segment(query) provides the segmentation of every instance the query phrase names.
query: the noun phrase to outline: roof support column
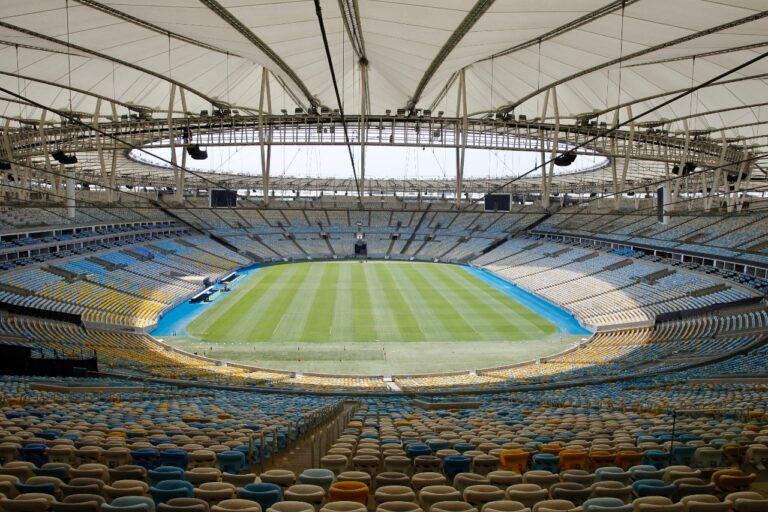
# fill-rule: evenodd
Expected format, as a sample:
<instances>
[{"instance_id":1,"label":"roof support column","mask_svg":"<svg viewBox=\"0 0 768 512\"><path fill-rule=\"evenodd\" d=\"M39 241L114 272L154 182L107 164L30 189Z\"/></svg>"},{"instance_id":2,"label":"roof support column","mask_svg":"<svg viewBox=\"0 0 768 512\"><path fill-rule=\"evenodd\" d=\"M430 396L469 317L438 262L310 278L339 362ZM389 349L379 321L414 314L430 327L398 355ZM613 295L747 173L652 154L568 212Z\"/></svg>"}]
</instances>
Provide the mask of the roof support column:
<instances>
[{"instance_id":1,"label":"roof support column","mask_svg":"<svg viewBox=\"0 0 768 512\"><path fill-rule=\"evenodd\" d=\"M463 176L467 138L468 126L465 69L462 68L459 72L459 79L457 99L456 116L458 118L456 132L457 139L456 142L456 186L455 190L456 196L456 206L460 211L462 207L462 201L461 196L463 192Z\"/></svg>"},{"instance_id":2,"label":"roof support column","mask_svg":"<svg viewBox=\"0 0 768 512\"><path fill-rule=\"evenodd\" d=\"M44 166L48 180L51 186L52 191L56 198L57 201L61 194L61 177L53 172L51 164L51 159L50 152L48 148L48 141L47 132L45 129L45 122L48 110L44 109L41 109L41 117L38 130L44 155Z\"/></svg>"},{"instance_id":3,"label":"roof support column","mask_svg":"<svg viewBox=\"0 0 768 512\"><path fill-rule=\"evenodd\" d=\"M687 120L683 119L684 133L685 141L681 159L678 165L678 173L672 187L672 196L669 210L672 211L676 210L678 205L682 185L684 169L688 159L690 139L689 128Z\"/></svg>"},{"instance_id":4,"label":"roof support column","mask_svg":"<svg viewBox=\"0 0 768 512\"><path fill-rule=\"evenodd\" d=\"M177 172L175 175L175 193L174 198L177 203L181 205L184 201L185 178L186 170L187 150L182 151L181 164L180 168L177 168ZM186 117L187 114L187 108L185 92L184 88L179 88L181 104L182 104L182 111Z\"/></svg>"},{"instance_id":5,"label":"roof support column","mask_svg":"<svg viewBox=\"0 0 768 512\"><path fill-rule=\"evenodd\" d=\"M559 140L560 122L556 88L551 88L551 98L553 110L553 114L555 119L554 132L552 139L552 148L550 157L548 177L544 176L544 190L543 192L546 198L546 207L550 207L550 197L553 178L554 175L555 159L557 155L559 144ZM545 175L545 169L542 167L542 174Z\"/></svg>"},{"instance_id":6,"label":"roof support column","mask_svg":"<svg viewBox=\"0 0 768 512\"><path fill-rule=\"evenodd\" d=\"M107 202L111 203L114 200L113 195L113 191L108 185L110 179L104 154L104 149L103 145L102 134L97 131L95 135L95 140L98 160L101 172L102 184L106 190L107 198ZM96 128L99 122L102 99L98 97L96 104L92 123Z\"/></svg>"},{"instance_id":7,"label":"roof support column","mask_svg":"<svg viewBox=\"0 0 768 512\"><path fill-rule=\"evenodd\" d=\"M369 101L367 93L368 89L367 78L368 80L367 60L360 59L360 92L361 101L359 134L361 154L360 159L360 201L362 206L365 196L366 153L367 133L367 122L366 118Z\"/></svg>"},{"instance_id":8,"label":"roof support column","mask_svg":"<svg viewBox=\"0 0 768 512\"><path fill-rule=\"evenodd\" d=\"M627 141L622 170L622 174L618 183L614 179L614 191L615 205L617 210L621 207L622 195L625 189L625 184L632 153L632 149L635 131L635 127L634 122L629 122L629 136ZM632 113L631 106L627 105L626 109L627 115L629 119L632 119Z\"/></svg>"},{"instance_id":9,"label":"roof support column","mask_svg":"<svg viewBox=\"0 0 768 512\"><path fill-rule=\"evenodd\" d=\"M9 174L13 175L14 181L13 187L9 186L7 192L9 196L18 198L20 200L24 200L28 199L28 190L24 188L24 177L21 173L21 169L14 164L14 159L12 146L10 142L9 134L11 118L7 118L2 133L2 142L5 156L11 167L3 183L9 183L7 176Z\"/></svg>"},{"instance_id":10,"label":"roof support column","mask_svg":"<svg viewBox=\"0 0 768 512\"><path fill-rule=\"evenodd\" d=\"M548 182L545 163L546 162L545 149L545 143L546 139L544 130L540 127L540 144L541 172L541 203L543 208L548 208L550 204L549 197ZM540 119L542 123L546 117L549 100L550 88L545 91L541 115Z\"/></svg>"},{"instance_id":11,"label":"roof support column","mask_svg":"<svg viewBox=\"0 0 768 512\"><path fill-rule=\"evenodd\" d=\"M62 163L60 166L60 170L66 177L66 204L67 218L74 219L76 215L76 208L75 193L76 185L74 167L66 168Z\"/></svg>"},{"instance_id":12,"label":"roof support column","mask_svg":"<svg viewBox=\"0 0 768 512\"><path fill-rule=\"evenodd\" d=\"M745 162L746 171L746 175L744 176L743 187L740 191L737 191L737 201L736 208L738 212L742 211L747 192L749 191L750 185L751 177L754 167L754 161L748 158ZM739 196L739 192L741 192L740 198ZM749 157L753 157L750 154ZM742 176L740 173L740 178Z\"/></svg>"},{"instance_id":13,"label":"roof support column","mask_svg":"<svg viewBox=\"0 0 768 512\"><path fill-rule=\"evenodd\" d=\"M269 195L270 191L269 182L271 162L271 151L272 131L270 127L265 129L264 118L264 105L266 101L268 114L272 115L272 107L271 94L269 80L270 73L266 68L262 68L262 76L260 90L258 118L258 124L262 174L263 196L264 206L269 207Z\"/></svg>"},{"instance_id":14,"label":"roof support column","mask_svg":"<svg viewBox=\"0 0 768 512\"><path fill-rule=\"evenodd\" d=\"M702 173L702 179L703 187L702 192L704 196L704 208L707 212L711 210L713 201L716 194L718 193L720 185L722 172L725 165L725 159L727 148L725 129L721 133L721 149L717 166L713 172L712 186L707 186L705 180L706 173Z\"/></svg>"},{"instance_id":15,"label":"roof support column","mask_svg":"<svg viewBox=\"0 0 768 512\"><path fill-rule=\"evenodd\" d=\"M112 152L112 156L111 171L109 175L109 194L110 202L119 202L121 198L119 189L116 184L117 170L117 163L119 154L117 148L115 147ZM119 118L117 110L117 104L114 102L110 102L113 122L115 123L119 122Z\"/></svg>"},{"instance_id":16,"label":"roof support column","mask_svg":"<svg viewBox=\"0 0 768 512\"><path fill-rule=\"evenodd\" d=\"M610 158L612 178L612 182L614 190L614 194L616 194L617 186L619 181L617 167L617 158L616 160L617 149L616 136L611 137L611 158ZM619 121L619 109L617 108L614 112L612 123L612 127L615 129L618 125ZM615 207L619 208L619 202L614 198Z\"/></svg>"},{"instance_id":17,"label":"roof support column","mask_svg":"<svg viewBox=\"0 0 768 512\"><path fill-rule=\"evenodd\" d=\"M173 168L174 178L174 182L176 186L175 196L174 199L178 199L179 194L178 185L182 179L179 167L177 163L176 148L176 143L173 124L173 109L175 101L176 88L176 84L171 84L167 114L167 123L169 136L171 155L170 160ZM183 194L183 189L181 193Z\"/></svg>"},{"instance_id":18,"label":"roof support column","mask_svg":"<svg viewBox=\"0 0 768 512\"><path fill-rule=\"evenodd\" d=\"M749 176L751 172L750 164L749 160L745 159L738 168L738 172L735 184L732 186L727 182L727 178L724 180L728 191L727 196L727 212L730 213L735 210L740 211L741 207L739 195L742 189L742 183L745 177Z\"/></svg>"}]
</instances>

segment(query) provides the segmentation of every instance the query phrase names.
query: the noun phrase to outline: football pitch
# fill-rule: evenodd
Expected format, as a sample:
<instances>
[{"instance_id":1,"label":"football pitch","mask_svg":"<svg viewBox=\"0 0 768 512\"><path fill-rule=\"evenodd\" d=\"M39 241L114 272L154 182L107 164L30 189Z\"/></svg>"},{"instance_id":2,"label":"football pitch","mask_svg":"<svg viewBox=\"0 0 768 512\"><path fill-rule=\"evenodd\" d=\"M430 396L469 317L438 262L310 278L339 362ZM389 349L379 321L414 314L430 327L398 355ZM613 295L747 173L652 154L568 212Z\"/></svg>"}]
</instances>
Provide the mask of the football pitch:
<instances>
[{"instance_id":1,"label":"football pitch","mask_svg":"<svg viewBox=\"0 0 768 512\"><path fill-rule=\"evenodd\" d=\"M224 294L189 323L184 336L164 336L166 342L185 350L220 359L263 367L295 371L353 374L386 374L453 371L504 365L554 353L571 346L580 336L558 333L555 324L474 275L461 266L430 263L383 261L339 261L335 262L306 262L268 266L256 270L233 290Z\"/></svg>"},{"instance_id":2,"label":"football pitch","mask_svg":"<svg viewBox=\"0 0 768 512\"><path fill-rule=\"evenodd\" d=\"M213 341L267 342L271 341L294 342L461 341L509 341L547 336L555 332L554 324L523 306L501 292L477 279L458 266L439 264L403 262L345 262L310 262L266 267L255 273L248 281L226 295L189 325L187 331L195 337Z\"/></svg>"}]
</instances>

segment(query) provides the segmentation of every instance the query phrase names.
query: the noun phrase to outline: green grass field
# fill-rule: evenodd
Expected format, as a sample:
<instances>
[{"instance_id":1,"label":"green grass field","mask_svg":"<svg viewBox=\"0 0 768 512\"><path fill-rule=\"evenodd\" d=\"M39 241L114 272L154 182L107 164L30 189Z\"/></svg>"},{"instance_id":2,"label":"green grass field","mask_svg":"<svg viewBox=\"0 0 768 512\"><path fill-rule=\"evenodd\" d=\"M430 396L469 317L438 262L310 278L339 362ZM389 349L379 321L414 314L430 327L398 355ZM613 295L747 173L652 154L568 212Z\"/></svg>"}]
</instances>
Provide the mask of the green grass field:
<instances>
[{"instance_id":1,"label":"green grass field","mask_svg":"<svg viewBox=\"0 0 768 512\"><path fill-rule=\"evenodd\" d=\"M549 336L556 331L553 324L457 266L425 263L399 262L309 262L265 267L189 324L187 331L191 336L212 341L264 342L352 342L485 341L507 341Z\"/></svg>"},{"instance_id":2,"label":"green grass field","mask_svg":"<svg viewBox=\"0 0 768 512\"><path fill-rule=\"evenodd\" d=\"M373 261L364 263L346 262L309 262L265 267L257 271L232 291L226 294L188 325L186 336L165 336L165 341L185 350L221 359L263 367L296 371L347 374L388 374L455 371L503 365L554 353L571 346L580 336L557 334L553 324L458 266L428 263Z\"/></svg>"}]
</instances>

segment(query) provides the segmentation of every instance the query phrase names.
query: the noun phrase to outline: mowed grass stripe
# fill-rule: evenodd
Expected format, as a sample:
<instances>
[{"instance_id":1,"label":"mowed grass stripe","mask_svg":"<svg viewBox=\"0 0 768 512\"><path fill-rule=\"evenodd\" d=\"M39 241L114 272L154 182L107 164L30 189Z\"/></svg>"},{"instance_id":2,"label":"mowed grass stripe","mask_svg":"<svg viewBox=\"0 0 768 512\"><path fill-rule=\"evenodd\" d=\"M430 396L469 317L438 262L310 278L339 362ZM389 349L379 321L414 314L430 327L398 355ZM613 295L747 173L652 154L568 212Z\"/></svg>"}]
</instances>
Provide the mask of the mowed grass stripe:
<instances>
[{"instance_id":1,"label":"mowed grass stripe","mask_svg":"<svg viewBox=\"0 0 768 512\"><path fill-rule=\"evenodd\" d=\"M352 270L351 275L352 279L351 283L352 295L352 312L351 317L353 325L353 339L348 341L374 341L376 338L376 331L374 321L374 315L368 289L364 275L363 264L359 264L351 263Z\"/></svg>"},{"instance_id":2,"label":"mowed grass stripe","mask_svg":"<svg viewBox=\"0 0 768 512\"><path fill-rule=\"evenodd\" d=\"M481 290L486 291L485 295L489 300L489 308L493 304L497 304L501 307L514 310L515 314L514 321L522 325L527 326L523 333L526 336L536 335L537 333L545 335L553 334L558 330L553 322L524 306L499 290L489 285L484 284L483 288L476 288L470 285L477 284L477 278L471 275L463 268L455 268L456 272L452 274L453 279L457 280L469 293L476 294Z\"/></svg>"},{"instance_id":3,"label":"mowed grass stripe","mask_svg":"<svg viewBox=\"0 0 768 512\"><path fill-rule=\"evenodd\" d=\"M410 263L394 262L384 267L385 279L393 288L397 290L402 300L402 306L404 310L409 312L418 327L419 331L423 333L425 341L435 341L441 338L453 340L454 336L435 316L433 311L418 292L417 288L405 271L406 266L410 266Z\"/></svg>"},{"instance_id":4,"label":"mowed grass stripe","mask_svg":"<svg viewBox=\"0 0 768 512\"><path fill-rule=\"evenodd\" d=\"M264 281L274 278L265 268L254 273L250 278L235 289L219 299L217 303L203 314L196 317L187 327L188 332L205 333L224 317L227 316L231 308L238 304L240 300L245 299L252 293L254 289Z\"/></svg>"},{"instance_id":5,"label":"mowed grass stripe","mask_svg":"<svg viewBox=\"0 0 768 512\"><path fill-rule=\"evenodd\" d=\"M386 305L381 305L389 310L388 319L391 319L393 325L396 325L399 337L395 338L390 338L394 341L406 340L411 341L423 341L427 339L423 331L421 330L419 322L400 291L400 287L395 282L390 271L391 264L383 263L385 264L376 264L374 268L375 272L368 272L372 280L380 291L380 295Z\"/></svg>"},{"instance_id":6,"label":"mowed grass stripe","mask_svg":"<svg viewBox=\"0 0 768 512\"><path fill-rule=\"evenodd\" d=\"M457 266L404 262L308 262L266 267L257 271L233 291L224 295L210 308L188 325L190 335L209 341L296 343L304 342L447 341L486 341L537 338L557 331L554 325L501 292Z\"/></svg>"},{"instance_id":7,"label":"mowed grass stripe","mask_svg":"<svg viewBox=\"0 0 768 512\"><path fill-rule=\"evenodd\" d=\"M239 340L251 342L260 341L269 341L274 339L274 332L277 328L285 311L289 308L298 287L309 269L307 265L298 264L289 266L270 267L270 271L274 273L276 278L262 283L263 287L259 289L260 293L249 296L250 301L244 301L244 308L239 304L232 310L233 314L229 316L228 333L223 339L235 341Z\"/></svg>"},{"instance_id":8,"label":"mowed grass stripe","mask_svg":"<svg viewBox=\"0 0 768 512\"><path fill-rule=\"evenodd\" d=\"M272 335L272 340L293 340L300 339L306 332L306 324L309 317L315 315L313 307L317 291L320 287L327 266L319 266L306 263L300 265L306 269L302 276L302 280L296 284L291 302L287 308L283 311L282 316Z\"/></svg>"},{"instance_id":9,"label":"mowed grass stripe","mask_svg":"<svg viewBox=\"0 0 768 512\"><path fill-rule=\"evenodd\" d=\"M336 294L330 333L330 339L333 341L347 342L352 340L354 335L353 324L351 319L352 311L352 267L348 264L336 264L340 267L336 285Z\"/></svg>"},{"instance_id":10,"label":"mowed grass stripe","mask_svg":"<svg viewBox=\"0 0 768 512\"><path fill-rule=\"evenodd\" d=\"M456 309L433 285L423 274L425 264L403 264L400 269L408 278L416 295L418 295L429 311L428 316L434 323L431 327L435 329L433 340L478 340L480 336Z\"/></svg>"},{"instance_id":11,"label":"mowed grass stripe","mask_svg":"<svg viewBox=\"0 0 768 512\"><path fill-rule=\"evenodd\" d=\"M322 274L311 305L306 313L308 318L305 319L304 331L300 337L300 341L319 341L328 340L331 335L331 328L333 323L339 274L339 265L330 263L320 266Z\"/></svg>"},{"instance_id":12,"label":"mowed grass stripe","mask_svg":"<svg viewBox=\"0 0 768 512\"><path fill-rule=\"evenodd\" d=\"M462 295L467 301L467 307L473 309L479 324L489 336L494 329L502 328L502 336L505 332L507 337L484 338L488 340L518 339L534 337L554 333L556 329L553 324L500 291L470 275L465 269L453 266L444 266L442 270L442 282L450 285L455 292Z\"/></svg>"},{"instance_id":13,"label":"mowed grass stripe","mask_svg":"<svg viewBox=\"0 0 768 512\"><path fill-rule=\"evenodd\" d=\"M460 284L453 278L458 268L450 265L430 265L425 270L425 277L430 276L436 290L446 298L466 320L471 319L472 326L479 334L478 340L489 340L498 341L519 338L522 330L509 321L510 317L510 307L490 301L482 288L476 283L472 286L467 286Z\"/></svg>"},{"instance_id":14,"label":"mowed grass stripe","mask_svg":"<svg viewBox=\"0 0 768 512\"><path fill-rule=\"evenodd\" d=\"M364 271L365 284L369 292L369 298L371 305L377 341L385 341L402 339L399 323L395 317L393 308L395 307L388 300L381 284L378 279L378 266L374 263L366 263L367 268Z\"/></svg>"},{"instance_id":15,"label":"mowed grass stripe","mask_svg":"<svg viewBox=\"0 0 768 512\"><path fill-rule=\"evenodd\" d=\"M265 268L256 273L259 278L252 283L247 282L248 288L239 287L230 295L221 299L214 307L193 321L189 327L189 332L202 338L208 339L242 341L252 341L255 323L261 315L258 311L260 307L267 308L272 302L273 295L272 288L278 290L299 270L297 265L295 268L281 267L273 267Z\"/></svg>"}]
</instances>

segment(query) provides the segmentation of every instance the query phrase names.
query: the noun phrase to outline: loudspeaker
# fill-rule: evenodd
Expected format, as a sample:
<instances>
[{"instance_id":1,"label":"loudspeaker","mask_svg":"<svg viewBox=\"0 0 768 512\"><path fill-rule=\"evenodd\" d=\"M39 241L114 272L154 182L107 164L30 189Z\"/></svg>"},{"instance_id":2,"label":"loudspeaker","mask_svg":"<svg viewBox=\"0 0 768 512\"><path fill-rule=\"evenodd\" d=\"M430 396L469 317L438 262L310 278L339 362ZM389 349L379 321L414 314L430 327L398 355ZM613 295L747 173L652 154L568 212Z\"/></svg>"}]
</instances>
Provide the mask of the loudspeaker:
<instances>
[{"instance_id":1,"label":"loudspeaker","mask_svg":"<svg viewBox=\"0 0 768 512\"><path fill-rule=\"evenodd\" d=\"M77 157L73 154L74 155L66 155L62 149L56 151L51 153L51 156L57 161L62 164L67 165L75 165L78 161Z\"/></svg>"},{"instance_id":2,"label":"loudspeaker","mask_svg":"<svg viewBox=\"0 0 768 512\"><path fill-rule=\"evenodd\" d=\"M187 146L187 151L191 158L195 160L203 160L207 159L208 155L206 150L201 150L199 145L191 145Z\"/></svg>"},{"instance_id":3,"label":"loudspeaker","mask_svg":"<svg viewBox=\"0 0 768 512\"><path fill-rule=\"evenodd\" d=\"M558 166L570 166L574 162L576 158L576 154L569 151L557 156L554 160L554 164Z\"/></svg>"}]
</instances>

